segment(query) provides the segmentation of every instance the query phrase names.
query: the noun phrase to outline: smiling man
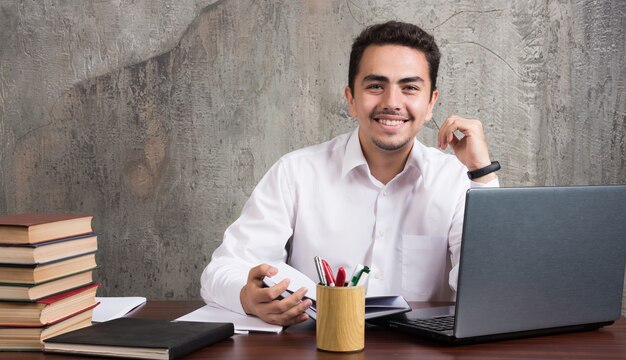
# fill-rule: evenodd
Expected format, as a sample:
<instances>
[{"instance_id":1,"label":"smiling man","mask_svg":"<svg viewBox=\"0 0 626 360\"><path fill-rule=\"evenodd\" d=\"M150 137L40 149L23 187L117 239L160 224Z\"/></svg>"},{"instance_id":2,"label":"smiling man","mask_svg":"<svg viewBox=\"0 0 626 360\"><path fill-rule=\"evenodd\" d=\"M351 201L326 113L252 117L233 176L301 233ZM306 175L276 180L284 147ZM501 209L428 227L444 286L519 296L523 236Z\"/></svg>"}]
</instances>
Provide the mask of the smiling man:
<instances>
[{"instance_id":1,"label":"smiling man","mask_svg":"<svg viewBox=\"0 0 626 360\"><path fill-rule=\"evenodd\" d=\"M452 147L455 155L448 155L435 148L427 147L416 140L416 135L427 121L431 121L434 106L439 96L436 83L440 54L433 37L415 25L398 22L388 22L368 27L354 41L350 57L348 84L344 90L350 115L358 120L358 129L325 143L295 151L282 157L262 179L243 208L241 216L226 230L222 245L216 249L201 279L201 294L207 303L217 304L237 312L254 315L270 323L288 325L307 320L306 310L311 300L302 301L307 289L303 288L283 300L278 297L288 287L288 279L270 288L262 287L262 277L274 275L277 270L268 263L287 262L313 279L317 278L313 258L316 254L327 260L336 269L342 265L350 274L356 264L368 264L371 270L367 288L368 295L403 295L408 301L432 301L451 300L456 286L465 196L469 187L499 186L494 172L500 165L491 161L481 122L450 115L441 126L438 135L438 148ZM454 135L456 130L465 136L459 140Z\"/></svg>"}]
</instances>

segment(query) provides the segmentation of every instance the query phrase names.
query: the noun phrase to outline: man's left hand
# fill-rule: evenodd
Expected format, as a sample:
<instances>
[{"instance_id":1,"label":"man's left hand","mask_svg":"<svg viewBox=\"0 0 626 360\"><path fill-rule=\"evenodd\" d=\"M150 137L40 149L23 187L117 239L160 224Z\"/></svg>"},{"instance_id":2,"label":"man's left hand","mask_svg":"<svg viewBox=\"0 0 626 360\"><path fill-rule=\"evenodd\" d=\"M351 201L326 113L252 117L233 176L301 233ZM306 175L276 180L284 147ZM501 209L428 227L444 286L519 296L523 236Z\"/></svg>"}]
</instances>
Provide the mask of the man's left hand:
<instances>
[{"instance_id":1,"label":"man's left hand","mask_svg":"<svg viewBox=\"0 0 626 360\"><path fill-rule=\"evenodd\" d=\"M491 164L488 148L483 129L482 123L478 120L470 119L466 119L456 115L452 115L446 119L440 128L438 135L438 145L443 151L450 145L458 159L471 171L482 168ZM486 183L496 178L495 172L473 180L478 182ZM460 131L465 136L459 140L454 134L455 131Z\"/></svg>"}]
</instances>

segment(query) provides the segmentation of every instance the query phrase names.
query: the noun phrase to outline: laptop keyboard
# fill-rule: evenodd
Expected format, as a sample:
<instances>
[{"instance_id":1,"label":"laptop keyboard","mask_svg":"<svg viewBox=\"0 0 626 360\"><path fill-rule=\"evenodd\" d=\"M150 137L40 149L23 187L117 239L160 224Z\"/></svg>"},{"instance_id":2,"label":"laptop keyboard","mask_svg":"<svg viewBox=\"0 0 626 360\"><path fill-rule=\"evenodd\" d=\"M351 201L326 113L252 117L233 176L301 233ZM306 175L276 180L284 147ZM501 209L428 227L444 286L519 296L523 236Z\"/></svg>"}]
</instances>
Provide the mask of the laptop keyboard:
<instances>
[{"instance_id":1,"label":"laptop keyboard","mask_svg":"<svg viewBox=\"0 0 626 360\"><path fill-rule=\"evenodd\" d=\"M423 328L436 331L453 330L454 326L454 316L446 316L442 317L428 319L414 319L408 320L408 322L417 326Z\"/></svg>"}]
</instances>

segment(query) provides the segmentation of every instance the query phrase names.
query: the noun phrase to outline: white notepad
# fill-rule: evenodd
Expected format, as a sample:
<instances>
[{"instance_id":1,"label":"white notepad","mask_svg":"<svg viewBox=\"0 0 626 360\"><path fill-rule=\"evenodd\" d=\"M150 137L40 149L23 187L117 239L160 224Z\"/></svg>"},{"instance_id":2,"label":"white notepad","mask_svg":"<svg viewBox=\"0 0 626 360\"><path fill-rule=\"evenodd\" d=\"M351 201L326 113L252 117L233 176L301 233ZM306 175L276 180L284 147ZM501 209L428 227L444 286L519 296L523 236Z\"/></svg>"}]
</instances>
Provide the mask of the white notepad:
<instances>
[{"instance_id":1,"label":"white notepad","mask_svg":"<svg viewBox=\"0 0 626 360\"><path fill-rule=\"evenodd\" d=\"M229 322L234 324L235 332L243 335L249 331L279 333L283 330L283 326L269 324L256 317L243 315L229 310L210 305L206 305L203 307L198 309L175 320L176 321L210 322Z\"/></svg>"},{"instance_id":2,"label":"white notepad","mask_svg":"<svg viewBox=\"0 0 626 360\"><path fill-rule=\"evenodd\" d=\"M123 317L125 315L142 304L146 303L146 297L96 297L96 301L101 303L94 309L92 321L95 322L103 322Z\"/></svg>"}]
</instances>

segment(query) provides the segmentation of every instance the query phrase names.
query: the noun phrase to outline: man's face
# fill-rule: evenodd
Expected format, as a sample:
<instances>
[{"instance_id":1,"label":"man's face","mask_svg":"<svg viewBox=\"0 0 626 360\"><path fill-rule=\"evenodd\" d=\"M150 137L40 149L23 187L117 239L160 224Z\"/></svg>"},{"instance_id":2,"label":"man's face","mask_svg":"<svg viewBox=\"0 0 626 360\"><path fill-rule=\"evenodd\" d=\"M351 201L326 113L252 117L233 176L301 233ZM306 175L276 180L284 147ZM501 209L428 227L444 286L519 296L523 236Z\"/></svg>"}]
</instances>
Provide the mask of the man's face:
<instances>
[{"instance_id":1,"label":"man's face","mask_svg":"<svg viewBox=\"0 0 626 360\"><path fill-rule=\"evenodd\" d=\"M366 158L375 154L390 155L399 153L406 154L410 151L415 137L425 122L432 118L432 110L438 96L436 89L431 97L430 92L431 83L428 71L428 64L424 53L415 49L398 45L370 45L364 51L354 83L354 95L351 94L349 86L345 90L345 95L349 105L350 116L357 118L359 123L359 138Z\"/></svg>"}]
</instances>

